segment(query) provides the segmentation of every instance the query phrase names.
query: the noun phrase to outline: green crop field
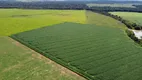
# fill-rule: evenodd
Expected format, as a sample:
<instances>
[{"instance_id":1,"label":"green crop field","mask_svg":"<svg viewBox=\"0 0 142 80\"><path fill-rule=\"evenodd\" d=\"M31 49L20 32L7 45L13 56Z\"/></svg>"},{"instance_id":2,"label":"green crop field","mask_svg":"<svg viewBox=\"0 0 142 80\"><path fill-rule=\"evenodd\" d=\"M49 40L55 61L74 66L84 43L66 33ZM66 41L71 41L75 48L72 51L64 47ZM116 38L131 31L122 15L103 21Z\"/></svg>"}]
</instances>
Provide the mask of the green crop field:
<instances>
[{"instance_id":1,"label":"green crop field","mask_svg":"<svg viewBox=\"0 0 142 80\"><path fill-rule=\"evenodd\" d=\"M33 51L13 40L8 37L0 37L0 80L21 80L25 79L26 80L85 80L85 79L68 70L52 61L44 57ZM30 30L46 26L53 25L65 22L71 22L80 23L84 24L86 22L85 11L83 10L38 10L14 9L0 9L0 26L1 24L0 31L0 36L8 36L12 34L13 34Z\"/></svg>"},{"instance_id":2,"label":"green crop field","mask_svg":"<svg viewBox=\"0 0 142 80\"><path fill-rule=\"evenodd\" d=\"M120 16L123 18L132 22L134 22L138 24L142 25L142 13L132 12L109 12L112 14Z\"/></svg>"},{"instance_id":3,"label":"green crop field","mask_svg":"<svg viewBox=\"0 0 142 80\"><path fill-rule=\"evenodd\" d=\"M89 24L94 24L98 26L102 26L111 27L124 28L122 29L126 28L126 26L120 22L110 17L97 13L89 11L86 11L86 22Z\"/></svg>"},{"instance_id":4,"label":"green crop field","mask_svg":"<svg viewBox=\"0 0 142 80\"><path fill-rule=\"evenodd\" d=\"M86 22L85 11L86 10L32 10L28 9L30 10L22 9L0 9L0 27L1 25L0 30L1 30L0 32L0 36L5 36L10 35L16 33L25 31L30 30L41 27L57 24L65 22L71 22L80 23L84 23Z\"/></svg>"},{"instance_id":5,"label":"green crop field","mask_svg":"<svg viewBox=\"0 0 142 80\"><path fill-rule=\"evenodd\" d=\"M50 60L42 56L38 53L37 53L30 49L24 46L8 37L0 37L0 80L85 80L85 79L77 75L61 66Z\"/></svg>"},{"instance_id":6,"label":"green crop field","mask_svg":"<svg viewBox=\"0 0 142 80\"><path fill-rule=\"evenodd\" d=\"M132 5L134 4L117 4L119 3L115 4L117 3L111 4L100 4L91 3L87 4L87 6L92 7L123 7L130 8L134 8L136 7Z\"/></svg>"},{"instance_id":7,"label":"green crop field","mask_svg":"<svg viewBox=\"0 0 142 80\"><path fill-rule=\"evenodd\" d=\"M142 78L142 56L141 51L142 53L142 49L140 46L136 45L134 41L131 40L123 30L119 28L105 27L106 26L98 27L92 24L87 24L67 23L62 23L62 24L46 27L25 32L13 35L11 37L17 40L35 50L39 52L43 55L72 70L91 80L141 80Z\"/></svg>"}]
</instances>

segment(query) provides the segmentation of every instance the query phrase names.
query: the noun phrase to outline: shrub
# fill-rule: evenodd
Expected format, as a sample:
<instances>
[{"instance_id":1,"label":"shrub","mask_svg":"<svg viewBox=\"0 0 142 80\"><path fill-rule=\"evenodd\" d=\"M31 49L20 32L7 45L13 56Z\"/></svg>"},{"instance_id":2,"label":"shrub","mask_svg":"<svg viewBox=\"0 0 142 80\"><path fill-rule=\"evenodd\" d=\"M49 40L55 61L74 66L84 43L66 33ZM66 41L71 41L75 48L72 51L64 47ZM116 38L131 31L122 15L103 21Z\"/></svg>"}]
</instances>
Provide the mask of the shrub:
<instances>
[{"instance_id":1,"label":"shrub","mask_svg":"<svg viewBox=\"0 0 142 80\"><path fill-rule=\"evenodd\" d=\"M136 42L139 43L141 41L135 36L134 32L128 29L127 28L126 32L128 36Z\"/></svg>"}]
</instances>

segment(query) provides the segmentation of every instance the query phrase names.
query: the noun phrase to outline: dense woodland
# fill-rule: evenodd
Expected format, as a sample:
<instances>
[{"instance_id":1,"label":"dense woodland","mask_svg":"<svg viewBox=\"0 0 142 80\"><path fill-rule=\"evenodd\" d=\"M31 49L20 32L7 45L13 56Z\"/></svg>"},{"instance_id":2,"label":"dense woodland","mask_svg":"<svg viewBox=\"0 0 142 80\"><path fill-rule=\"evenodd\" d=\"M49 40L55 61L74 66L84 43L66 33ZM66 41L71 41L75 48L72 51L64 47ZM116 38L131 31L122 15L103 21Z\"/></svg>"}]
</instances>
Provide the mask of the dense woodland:
<instances>
[{"instance_id":1,"label":"dense woodland","mask_svg":"<svg viewBox=\"0 0 142 80\"><path fill-rule=\"evenodd\" d=\"M120 11L135 12L142 12L142 5L132 5L134 6L137 8L133 8L119 7L89 7L85 4L92 3L90 2L86 2L74 1L76 2L66 1L62 2L56 1L52 2L54 1L46 2L15 2L11 1L13 2L4 1L0 1L0 8L18 8L33 9L78 9L76 10L80 9L83 10L81 9L86 9L96 11L103 12L101 11L105 12ZM108 4L106 3L110 4L114 4L116 2L101 2L97 1L99 2L91 2L93 3L97 3L102 4L100 3L104 4L102 3ZM124 1L123 4L125 3ZM133 2L128 2L131 3Z\"/></svg>"},{"instance_id":2,"label":"dense woodland","mask_svg":"<svg viewBox=\"0 0 142 80\"><path fill-rule=\"evenodd\" d=\"M136 8L132 8L120 7L92 7L89 9L97 11L112 12L118 11L129 12L142 12L142 9L136 6Z\"/></svg>"},{"instance_id":3,"label":"dense woodland","mask_svg":"<svg viewBox=\"0 0 142 80\"><path fill-rule=\"evenodd\" d=\"M52 1L48 2L11 2L4 1L0 2L0 7L3 8L17 8L32 9L71 9L78 10L87 9L88 7L86 4L77 2L76 3L72 2L50 2Z\"/></svg>"},{"instance_id":4,"label":"dense woodland","mask_svg":"<svg viewBox=\"0 0 142 80\"><path fill-rule=\"evenodd\" d=\"M140 9L142 9L142 5L132 5L135 6Z\"/></svg>"},{"instance_id":5,"label":"dense woodland","mask_svg":"<svg viewBox=\"0 0 142 80\"><path fill-rule=\"evenodd\" d=\"M136 3L132 6L136 6L136 8L132 8L120 7L89 7L85 4L92 3L105 4L103 3L108 4L123 3L123 4L126 3L126 4L129 2L120 2L106 1L101 1L91 2L87 1L89 2L85 1L87 2L83 1L50 1L46 2L48 1L44 2L18 2L10 1L12 2L6 1L0 1L0 8L18 8L33 9L78 9L76 10L81 9L92 9L96 11L103 11L107 12L112 11L123 11L138 12L142 12L142 9L140 9L142 6L142 5L134 5L137 3L137 4L141 2L130 2L129 3L129 4Z\"/></svg>"}]
</instances>

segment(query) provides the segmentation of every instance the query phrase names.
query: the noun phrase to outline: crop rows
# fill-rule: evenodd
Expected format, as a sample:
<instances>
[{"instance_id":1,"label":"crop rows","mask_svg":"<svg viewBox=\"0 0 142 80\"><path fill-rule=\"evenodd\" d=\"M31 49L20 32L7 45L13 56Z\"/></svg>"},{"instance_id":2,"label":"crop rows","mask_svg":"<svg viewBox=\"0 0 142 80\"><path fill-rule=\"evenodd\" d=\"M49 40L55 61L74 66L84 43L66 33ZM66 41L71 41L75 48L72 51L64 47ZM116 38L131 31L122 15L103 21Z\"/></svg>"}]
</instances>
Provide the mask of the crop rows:
<instances>
[{"instance_id":1,"label":"crop rows","mask_svg":"<svg viewBox=\"0 0 142 80\"><path fill-rule=\"evenodd\" d=\"M10 36L35 50L40 52L47 57L48 57L62 65L80 74L89 79L108 80L132 80L130 79L136 80L140 80L142 76L141 77L142 70L141 71L142 66L142 53L141 55L142 49L138 46L130 39L126 35L123 30L117 28L105 27L100 27L93 25L84 25L72 23L65 23L57 25L50 27L46 27L34 30L21 33Z\"/></svg>"}]
</instances>

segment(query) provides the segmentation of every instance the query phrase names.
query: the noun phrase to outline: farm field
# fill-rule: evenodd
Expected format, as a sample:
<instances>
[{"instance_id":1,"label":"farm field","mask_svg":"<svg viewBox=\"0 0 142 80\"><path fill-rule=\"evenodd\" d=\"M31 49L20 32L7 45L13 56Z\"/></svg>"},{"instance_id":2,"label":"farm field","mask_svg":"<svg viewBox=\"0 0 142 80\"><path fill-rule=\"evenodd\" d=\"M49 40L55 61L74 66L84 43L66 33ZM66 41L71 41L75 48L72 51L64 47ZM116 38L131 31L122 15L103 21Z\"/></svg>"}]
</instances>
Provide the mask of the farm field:
<instances>
[{"instance_id":1,"label":"farm field","mask_svg":"<svg viewBox=\"0 0 142 80\"><path fill-rule=\"evenodd\" d=\"M33 30L24 32L10 36L13 38L17 40L35 50L39 52L43 55L72 70L82 75L88 79L95 80L141 80L142 78L142 56L141 51L142 53L142 48L139 46L135 44L135 42L130 39L125 32L121 28L113 27L105 27L107 26L98 27L95 25L91 24L87 24L67 23L63 23L61 24L48 27L45 27Z\"/></svg>"},{"instance_id":2,"label":"farm field","mask_svg":"<svg viewBox=\"0 0 142 80\"><path fill-rule=\"evenodd\" d=\"M132 22L134 22L138 24L142 25L142 13L132 12L109 12L112 14L120 16L123 18ZM126 16L126 14L127 14L127 15Z\"/></svg>"},{"instance_id":3,"label":"farm field","mask_svg":"<svg viewBox=\"0 0 142 80\"><path fill-rule=\"evenodd\" d=\"M110 17L97 13L89 11L86 11L86 23L90 24L94 24L98 26L101 26L112 27L125 29L127 27L125 25L118 21Z\"/></svg>"},{"instance_id":4,"label":"farm field","mask_svg":"<svg viewBox=\"0 0 142 80\"><path fill-rule=\"evenodd\" d=\"M36 52L30 49L14 40L8 37L0 37L0 80L85 80L85 79L74 73L63 67L52 61L48 59Z\"/></svg>"},{"instance_id":5,"label":"farm field","mask_svg":"<svg viewBox=\"0 0 142 80\"><path fill-rule=\"evenodd\" d=\"M1 30L0 32L0 36L9 36L9 35L25 31L34 29L46 26L48 26L61 23L65 22L69 22L82 23L82 24L86 23L86 21L85 10L34 10L26 9L28 10L24 9L0 9L0 27L1 25L0 30Z\"/></svg>"}]
</instances>

